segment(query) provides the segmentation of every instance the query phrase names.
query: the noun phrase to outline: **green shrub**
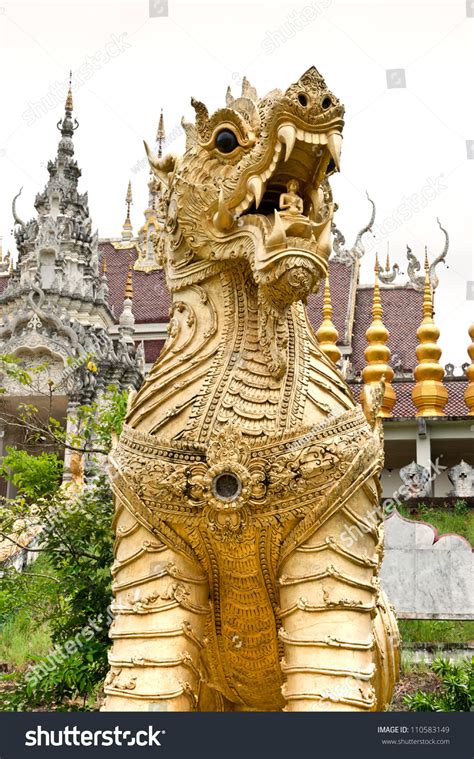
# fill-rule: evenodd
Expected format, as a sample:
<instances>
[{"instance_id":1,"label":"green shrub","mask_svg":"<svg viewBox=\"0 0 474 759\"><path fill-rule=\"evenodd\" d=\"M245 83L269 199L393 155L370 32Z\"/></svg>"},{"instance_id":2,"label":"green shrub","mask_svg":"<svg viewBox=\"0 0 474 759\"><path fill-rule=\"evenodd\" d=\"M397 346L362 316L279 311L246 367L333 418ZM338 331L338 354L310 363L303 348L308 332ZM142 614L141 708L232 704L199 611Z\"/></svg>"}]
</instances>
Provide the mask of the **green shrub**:
<instances>
[{"instance_id":1,"label":"green shrub","mask_svg":"<svg viewBox=\"0 0 474 759\"><path fill-rule=\"evenodd\" d=\"M38 479L43 483L39 491L31 489L38 480L23 478L18 498L0 501L0 533L15 539L27 528L40 530L37 539L40 559L21 574L11 569L0 571L0 633L17 624L25 634L32 622L29 610L36 608L37 625L45 623L51 635L52 649L40 656L32 655L25 645L25 652L30 662L26 669L4 676L0 694L0 710L8 711L29 710L44 706L57 709L76 709L79 698L84 709L91 703L107 671L108 629L108 609L111 599L110 567L113 561L112 494L103 463L113 434L119 434L125 413L127 394L112 387L100 403L82 407L77 411L74 436L67 440L58 422L49 419L51 434L58 438L59 442L88 455L94 469L101 472L79 490L58 488L58 480L44 476ZM11 459L23 461L23 472L38 469L39 458L47 473L53 470L49 453L37 458L23 451L14 451ZM6 466L6 473L13 480L13 468Z\"/></svg>"},{"instance_id":2,"label":"green shrub","mask_svg":"<svg viewBox=\"0 0 474 759\"><path fill-rule=\"evenodd\" d=\"M456 514L460 515L464 515L468 513L469 509L468 505L466 501L462 499L457 499L454 505L454 510Z\"/></svg>"},{"instance_id":3,"label":"green shrub","mask_svg":"<svg viewBox=\"0 0 474 759\"><path fill-rule=\"evenodd\" d=\"M453 663L446 659L438 658L432 662L432 669L435 674L442 678L440 693L430 693L419 690L414 694L405 696L403 701L410 711L450 712L454 711L465 712L472 710L474 703L474 660L465 660L460 663Z\"/></svg>"},{"instance_id":4,"label":"green shrub","mask_svg":"<svg viewBox=\"0 0 474 759\"><path fill-rule=\"evenodd\" d=\"M60 484L63 471L63 461L55 453L42 453L34 456L26 451L7 446L6 454L0 464L0 476L12 482L16 487L19 494L31 499L48 496L56 490Z\"/></svg>"},{"instance_id":5,"label":"green shrub","mask_svg":"<svg viewBox=\"0 0 474 759\"><path fill-rule=\"evenodd\" d=\"M104 677L107 670L108 630L107 610L111 599L110 566L113 560L112 509L112 498L107 476L102 474L72 498L60 491L48 502L49 522L43 504L36 504L37 517L46 526L40 537L40 545L51 569L52 600L49 609L44 609L44 617L48 620L54 649L44 656L33 658L34 662L25 672L18 674L15 690L0 691L0 707L3 711L33 708L41 705L50 706L60 703L66 698L87 698ZM0 615L10 593L15 595L15 585L24 578L7 573L0 579ZM21 614L21 605L32 601L20 595L16 613Z\"/></svg>"}]
</instances>

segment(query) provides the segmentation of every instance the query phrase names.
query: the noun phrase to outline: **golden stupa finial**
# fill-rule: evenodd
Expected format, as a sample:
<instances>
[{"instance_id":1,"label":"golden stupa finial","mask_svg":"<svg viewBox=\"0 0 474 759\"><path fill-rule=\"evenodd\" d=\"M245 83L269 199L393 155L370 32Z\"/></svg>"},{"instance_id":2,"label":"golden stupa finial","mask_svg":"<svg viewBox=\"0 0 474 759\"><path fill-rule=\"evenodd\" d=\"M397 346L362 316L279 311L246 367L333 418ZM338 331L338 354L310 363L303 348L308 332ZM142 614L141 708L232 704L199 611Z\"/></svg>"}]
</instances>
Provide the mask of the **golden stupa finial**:
<instances>
[{"instance_id":1,"label":"golden stupa finial","mask_svg":"<svg viewBox=\"0 0 474 759\"><path fill-rule=\"evenodd\" d=\"M73 111L73 107L72 84L72 70L70 70L69 81L68 91L67 93L65 106L65 110L71 112Z\"/></svg>"},{"instance_id":2,"label":"golden stupa finial","mask_svg":"<svg viewBox=\"0 0 474 759\"><path fill-rule=\"evenodd\" d=\"M133 300L133 266L132 262L130 262L127 279L125 287L125 300Z\"/></svg>"},{"instance_id":3,"label":"golden stupa finial","mask_svg":"<svg viewBox=\"0 0 474 759\"><path fill-rule=\"evenodd\" d=\"M107 262L105 254L103 260L102 272L104 276L107 275Z\"/></svg>"},{"instance_id":4,"label":"golden stupa finial","mask_svg":"<svg viewBox=\"0 0 474 759\"><path fill-rule=\"evenodd\" d=\"M360 397L360 401L367 416L371 413L373 398L372 390L380 388L380 382L384 383L383 395L377 417L391 417L396 398L396 393L391 383L394 376L394 370L389 364L391 352L386 343L389 337L389 333L382 321L383 313L379 281L380 264L376 253L375 270L375 278L373 294L372 315L372 322L366 332L366 336L368 345L364 353L367 363L362 372L362 376L364 384Z\"/></svg>"},{"instance_id":5,"label":"golden stupa finial","mask_svg":"<svg viewBox=\"0 0 474 759\"><path fill-rule=\"evenodd\" d=\"M423 317L433 317L433 302L430 278L429 275L429 263L426 245L425 247L424 267L425 271L424 296L423 301Z\"/></svg>"},{"instance_id":6,"label":"golden stupa finial","mask_svg":"<svg viewBox=\"0 0 474 759\"><path fill-rule=\"evenodd\" d=\"M133 230L130 217L130 207L133 201L132 195L132 191L131 180L129 180L128 185L126 197L125 201L127 206L127 211L126 218L123 225L122 234L122 239L131 239L133 235Z\"/></svg>"},{"instance_id":7,"label":"golden stupa finial","mask_svg":"<svg viewBox=\"0 0 474 759\"><path fill-rule=\"evenodd\" d=\"M332 320L332 309L329 280L329 275L326 276L323 300L323 320L319 328L316 333L320 347L324 354L335 363L341 358L341 352L336 343L339 336L338 332Z\"/></svg>"},{"instance_id":8,"label":"golden stupa finial","mask_svg":"<svg viewBox=\"0 0 474 759\"><path fill-rule=\"evenodd\" d=\"M157 151L158 157L162 157L163 143L164 145L165 137L164 120L163 113L163 109L161 109L159 121L157 131L156 137L157 145Z\"/></svg>"},{"instance_id":9,"label":"golden stupa finial","mask_svg":"<svg viewBox=\"0 0 474 759\"><path fill-rule=\"evenodd\" d=\"M465 402L468 409L468 415L474 416L474 321L469 328L468 333L471 339L471 342L468 348L468 354L470 358L470 364L466 370L466 374L468 381L468 385L465 391L464 396Z\"/></svg>"},{"instance_id":10,"label":"golden stupa finial","mask_svg":"<svg viewBox=\"0 0 474 759\"><path fill-rule=\"evenodd\" d=\"M448 392L442 381L445 372L439 361L442 352L437 343L440 332L433 319L433 304L427 251L425 247L425 278L423 302L423 319L417 331L418 345L416 349L418 363L414 371L416 383L412 391L413 402L417 409L416 416L444 416L444 408L448 400Z\"/></svg>"}]
</instances>

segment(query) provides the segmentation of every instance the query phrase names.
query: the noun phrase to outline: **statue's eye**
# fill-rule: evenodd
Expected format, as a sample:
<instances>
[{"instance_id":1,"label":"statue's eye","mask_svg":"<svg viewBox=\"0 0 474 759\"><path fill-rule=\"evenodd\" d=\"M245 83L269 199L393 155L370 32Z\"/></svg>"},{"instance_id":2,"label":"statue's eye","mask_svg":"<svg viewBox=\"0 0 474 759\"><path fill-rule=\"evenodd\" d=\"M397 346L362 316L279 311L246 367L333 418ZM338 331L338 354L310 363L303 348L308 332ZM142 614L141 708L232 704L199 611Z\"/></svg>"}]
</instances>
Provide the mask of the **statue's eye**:
<instances>
[{"instance_id":1,"label":"statue's eye","mask_svg":"<svg viewBox=\"0 0 474 759\"><path fill-rule=\"evenodd\" d=\"M215 142L215 144L218 150L223 153L231 153L239 144L236 136L231 130L227 129L222 129L217 135Z\"/></svg>"}]
</instances>

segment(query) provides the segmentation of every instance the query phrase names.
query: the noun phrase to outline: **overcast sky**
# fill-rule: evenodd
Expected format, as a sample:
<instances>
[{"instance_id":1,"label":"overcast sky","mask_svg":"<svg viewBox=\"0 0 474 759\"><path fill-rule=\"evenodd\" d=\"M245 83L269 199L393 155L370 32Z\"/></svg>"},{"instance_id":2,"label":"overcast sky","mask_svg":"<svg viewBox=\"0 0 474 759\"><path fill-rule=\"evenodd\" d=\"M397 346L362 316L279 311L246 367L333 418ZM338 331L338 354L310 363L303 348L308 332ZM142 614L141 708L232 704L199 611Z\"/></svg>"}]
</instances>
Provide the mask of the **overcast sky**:
<instances>
[{"instance_id":1,"label":"overcast sky","mask_svg":"<svg viewBox=\"0 0 474 759\"><path fill-rule=\"evenodd\" d=\"M389 243L391 257L406 271L406 243L421 260L425 244L432 259L442 249L443 237L436 223L437 215L450 234L449 268L439 267L440 284L436 296L436 320L442 332L443 361L460 365L467 360L468 327L474 318L474 282L468 299L468 283L474 281L473 240L474 105L473 100L474 0L442 2L341 2L337 0L304 0L300 2L183 2L179 0L140 2L0 2L2 103L0 130L0 234L11 249L11 199L21 186L25 187L17 209L24 220L32 217L34 197L47 181L46 162L55 155L58 138L56 123L61 118L69 69L73 69L74 109L80 125L75 135L76 156L82 170L81 189L89 192L91 214L101 236L119 236L125 213L124 199L129 178L133 186L132 222L136 231L142 223L147 197L147 169L141 140L153 141L161 107L164 113L170 151L180 152L184 143L180 122L183 115L192 120L191 94L206 102L210 111L223 104L227 84L237 91L244 74L262 95L276 87L284 89L314 64L347 108L341 174L331 181L339 208L336 221L350 243L371 214L365 194L367 189L377 206L376 235L364 260L362 281L372 281L375 248L384 257Z\"/></svg>"}]
</instances>

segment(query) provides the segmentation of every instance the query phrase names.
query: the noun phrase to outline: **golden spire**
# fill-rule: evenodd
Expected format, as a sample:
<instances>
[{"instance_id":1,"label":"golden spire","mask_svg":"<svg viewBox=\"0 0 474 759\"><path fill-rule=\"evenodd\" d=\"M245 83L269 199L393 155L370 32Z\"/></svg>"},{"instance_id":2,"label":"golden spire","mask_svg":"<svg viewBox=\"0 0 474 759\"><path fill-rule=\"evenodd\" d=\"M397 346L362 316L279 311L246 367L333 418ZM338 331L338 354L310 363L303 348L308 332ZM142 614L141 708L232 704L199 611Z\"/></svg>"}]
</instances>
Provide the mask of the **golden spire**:
<instances>
[{"instance_id":1,"label":"golden spire","mask_svg":"<svg viewBox=\"0 0 474 759\"><path fill-rule=\"evenodd\" d=\"M132 191L131 180L129 180L127 192L125 201L127 206L127 213L125 221L123 225L122 234L122 239L131 239L133 236L133 230L130 217L130 207L133 201L132 196Z\"/></svg>"},{"instance_id":2,"label":"golden spire","mask_svg":"<svg viewBox=\"0 0 474 759\"><path fill-rule=\"evenodd\" d=\"M156 138L158 148L157 153L158 153L158 157L162 157L162 152L163 144L165 140L165 132L164 125L163 110L161 110L159 121Z\"/></svg>"},{"instance_id":3,"label":"golden spire","mask_svg":"<svg viewBox=\"0 0 474 759\"><path fill-rule=\"evenodd\" d=\"M125 300L133 300L133 266L132 262L130 262L127 279L125 287Z\"/></svg>"},{"instance_id":4,"label":"golden spire","mask_svg":"<svg viewBox=\"0 0 474 759\"><path fill-rule=\"evenodd\" d=\"M319 328L316 333L320 347L324 354L335 363L341 358L341 352L336 343L339 336L338 332L332 320L332 308L329 281L329 277L327 274L325 284L323 302L323 320Z\"/></svg>"},{"instance_id":5,"label":"golden spire","mask_svg":"<svg viewBox=\"0 0 474 759\"><path fill-rule=\"evenodd\" d=\"M70 72L69 83L69 85L66 99L65 108L66 111L72 112L73 108L72 86L72 69Z\"/></svg>"},{"instance_id":6,"label":"golden spire","mask_svg":"<svg viewBox=\"0 0 474 759\"><path fill-rule=\"evenodd\" d=\"M107 262L106 257L104 254L103 263L102 272L104 276L107 274Z\"/></svg>"},{"instance_id":7,"label":"golden spire","mask_svg":"<svg viewBox=\"0 0 474 759\"><path fill-rule=\"evenodd\" d=\"M373 295L372 322L366 332L368 345L364 353L367 363L362 372L364 386L361 393L360 400L367 416L372 404L372 393L368 393L366 386L379 387L381 382L384 381L384 394L377 417L391 417L396 398L395 391L391 383L395 373L389 363L391 353L386 343L389 337L389 333L382 321L383 313L378 274L380 270L378 258L376 254L375 273L375 279Z\"/></svg>"},{"instance_id":8,"label":"golden spire","mask_svg":"<svg viewBox=\"0 0 474 759\"><path fill-rule=\"evenodd\" d=\"M474 322L470 327L468 332L471 339L471 342L468 348L468 352L471 362L466 371L468 381L468 385L465 391L464 397L466 405L469 410L467 415L474 416Z\"/></svg>"},{"instance_id":9,"label":"golden spire","mask_svg":"<svg viewBox=\"0 0 474 759\"><path fill-rule=\"evenodd\" d=\"M417 331L418 345L416 349L418 363L414 371L416 383L412 391L413 402L417 409L416 416L444 416L444 408L448 399L448 392L442 381L444 374L444 368L438 363L442 352L437 343L440 333L433 319L433 305L427 253L425 248L425 277L423 307L423 319Z\"/></svg>"}]
</instances>

